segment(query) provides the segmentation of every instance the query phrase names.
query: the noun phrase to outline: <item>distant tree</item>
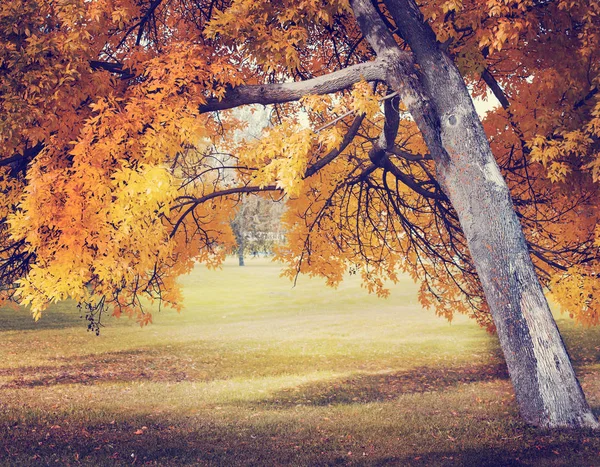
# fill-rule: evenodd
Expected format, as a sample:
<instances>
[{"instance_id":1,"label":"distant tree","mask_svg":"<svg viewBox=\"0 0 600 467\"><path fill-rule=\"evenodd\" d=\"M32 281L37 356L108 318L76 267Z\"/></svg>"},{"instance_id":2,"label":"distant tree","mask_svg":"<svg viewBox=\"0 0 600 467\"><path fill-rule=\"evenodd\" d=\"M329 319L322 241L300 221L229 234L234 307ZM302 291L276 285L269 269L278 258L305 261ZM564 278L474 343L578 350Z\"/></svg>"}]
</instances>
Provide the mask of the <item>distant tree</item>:
<instances>
[{"instance_id":1,"label":"distant tree","mask_svg":"<svg viewBox=\"0 0 600 467\"><path fill-rule=\"evenodd\" d=\"M231 223L236 242L235 250L238 257L239 265L244 267L244 256L248 251L255 255L260 252L267 253L272 253L275 245L282 242L284 235L282 229L281 218L285 205L282 201L278 202L257 196L250 195L243 198L237 211Z\"/></svg>"}]
</instances>

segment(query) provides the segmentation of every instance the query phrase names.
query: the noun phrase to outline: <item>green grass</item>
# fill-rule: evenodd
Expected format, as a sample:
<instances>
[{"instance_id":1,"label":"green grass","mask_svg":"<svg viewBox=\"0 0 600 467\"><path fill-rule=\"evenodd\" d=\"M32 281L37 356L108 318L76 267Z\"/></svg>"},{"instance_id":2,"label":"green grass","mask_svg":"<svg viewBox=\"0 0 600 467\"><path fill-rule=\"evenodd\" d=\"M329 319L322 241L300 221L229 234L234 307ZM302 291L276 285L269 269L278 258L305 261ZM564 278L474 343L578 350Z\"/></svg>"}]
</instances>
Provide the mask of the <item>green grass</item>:
<instances>
[{"instance_id":1,"label":"green grass","mask_svg":"<svg viewBox=\"0 0 600 467\"><path fill-rule=\"evenodd\" d=\"M117 465L130 464L199 465L600 465L600 435L588 432L555 432L530 429L520 421L496 339L462 316L450 323L419 307L415 287L407 278L393 288L391 299L383 300L367 295L353 276L335 290L325 288L321 281L301 277L296 288L279 276L279 267L263 259L249 260L243 269L231 260L218 272L199 267L183 280L186 308L181 314L165 311L155 314L154 324L143 329L127 319L108 319L99 337L85 331L85 322L71 303L60 304L35 324L26 311L0 310L0 463L7 465ZM559 322L588 398L597 413L600 406L600 330L582 328L561 317Z\"/></svg>"}]
</instances>

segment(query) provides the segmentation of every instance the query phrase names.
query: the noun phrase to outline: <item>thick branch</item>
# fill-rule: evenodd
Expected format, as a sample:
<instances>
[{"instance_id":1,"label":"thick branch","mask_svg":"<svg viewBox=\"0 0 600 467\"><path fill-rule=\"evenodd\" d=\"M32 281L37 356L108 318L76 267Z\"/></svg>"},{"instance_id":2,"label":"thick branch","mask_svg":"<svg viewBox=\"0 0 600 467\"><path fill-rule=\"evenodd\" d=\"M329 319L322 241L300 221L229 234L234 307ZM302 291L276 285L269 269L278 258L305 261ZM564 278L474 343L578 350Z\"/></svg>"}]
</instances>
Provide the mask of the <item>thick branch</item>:
<instances>
[{"instance_id":1,"label":"thick branch","mask_svg":"<svg viewBox=\"0 0 600 467\"><path fill-rule=\"evenodd\" d=\"M384 169L391 173L396 179L419 194L427 198L436 199L442 199L441 195L424 189L421 185L410 176L406 174L389 159L388 153L395 148L395 139L398 131L399 121L399 113L397 109L398 101L395 108L392 100L386 101L384 109L385 119L384 127L378 139L373 146L369 153L369 158L375 165Z\"/></svg>"},{"instance_id":2,"label":"thick branch","mask_svg":"<svg viewBox=\"0 0 600 467\"><path fill-rule=\"evenodd\" d=\"M20 154L16 154L14 155L4 159L0 160L0 167L4 166L9 165L22 159L23 159L24 156Z\"/></svg>"},{"instance_id":3,"label":"thick branch","mask_svg":"<svg viewBox=\"0 0 600 467\"><path fill-rule=\"evenodd\" d=\"M508 109L510 103L506 95L495 78L486 67L483 71L481 74L481 77L492 91L494 95L498 100L504 109Z\"/></svg>"},{"instance_id":4,"label":"thick branch","mask_svg":"<svg viewBox=\"0 0 600 467\"><path fill-rule=\"evenodd\" d=\"M307 178L313 175L326 165L336 158L352 141L356 135L364 119L365 115L363 114L356 117L347 132L338 148L334 149L321 159L307 169L303 178Z\"/></svg>"},{"instance_id":5,"label":"thick branch","mask_svg":"<svg viewBox=\"0 0 600 467\"><path fill-rule=\"evenodd\" d=\"M574 104L574 109L577 109L582 106L586 104L592 97L598 93L598 89L599 88L595 87L588 92L588 94Z\"/></svg>"},{"instance_id":6,"label":"thick branch","mask_svg":"<svg viewBox=\"0 0 600 467\"><path fill-rule=\"evenodd\" d=\"M39 154L44 147L43 143L40 142L34 146L24 150L23 154L15 154L4 159L0 159L0 167L12 165L11 176L15 176L20 172L24 171L30 161Z\"/></svg>"},{"instance_id":7,"label":"thick branch","mask_svg":"<svg viewBox=\"0 0 600 467\"><path fill-rule=\"evenodd\" d=\"M419 161L432 160L432 156L428 154L424 155L414 154L407 151L401 149L397 146L393 146L393 147L386 149L386 152L390 153L407 160L412 161Z\"/></svg>"},{"instance_id":8,"label":"thick branch","mask_svg":"<svg viewBox=\"0 0 600 467\"><path fill-rule=\"evenodd\" d=\"M363 35L367 40L377 55L378 56L383 56L399 48L390 31L383 21L381 17L375 9L370 0L351 0L350 4L361 31ZM408 56L407 52L401 52Z\"/></svg>"},{"instance_id":9,"label":"thick branch","mask_svg":"<svg viewBox=\"0 0 600 467\"><path fill-rule=\"evenodd\" d=\"M296 82L258 85L244 85L233 88L226 93L223 99L212 98L200 107L201 112L206 112L229 109L243 105L256 104L268 105L295 101L306 95L318 95L339 92L362 80L370 81L381 80L385 79L385 70L384 63L378 59L374 61L359 64L309 80Z\"/></svg>"},{"instance_id":10,"label":"thick branch","mask_svg":"<svg viewBox=\"0 0 600 467\"><path fill-rule=\"evenodd\" d=\"M155 11L163 0L154 0L139 23L139 28L136 40L136 46L140 45L143 34L144 27L150 20Z\"/></svg>"},{"instance_id":11,"label":"thick branch","mask_svg":"<svg viewBox=\"0 0 600 467\"><path fill-rule=\"evenodd\" d=\"M384 113L385 119L384 124L384 128L380 136L378 144L387 150L388 148L393 147L398 131L400 121L399 108L400 98L397 96L384 102Z\"/></svg>"},{"instance_id":12,"label":"thick branch","mask_svg":"<svg viewBox=\"0 0 600 467\"><path fill-rule=\"evenodd\" d=\"M132 70L128 68L124 68L122 64L118 63L108 62L95 60L91 60L89 63L92 70L104 70L116 74L120 75L120 79L126 80L135 77L135 75Z\"/></svg>"}]
</instances>

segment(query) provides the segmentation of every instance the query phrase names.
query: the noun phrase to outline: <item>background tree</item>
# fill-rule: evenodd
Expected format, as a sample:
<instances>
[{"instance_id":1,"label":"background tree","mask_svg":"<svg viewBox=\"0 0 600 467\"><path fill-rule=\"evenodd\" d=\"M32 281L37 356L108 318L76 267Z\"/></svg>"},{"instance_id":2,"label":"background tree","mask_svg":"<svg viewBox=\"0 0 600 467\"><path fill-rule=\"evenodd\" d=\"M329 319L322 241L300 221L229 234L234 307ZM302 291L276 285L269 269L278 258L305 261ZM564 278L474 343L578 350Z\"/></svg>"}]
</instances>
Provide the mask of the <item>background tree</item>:
<instances>
[{"instance_id":1,"label":"background tree","mask_svg":"<svg viewBox=\"0 0 600 467\"><path fill-rule=\"evenodd\" d=\"M256 196L249 196L243 198L237 211L231 222L231 226L236 242L235 248L240 266L244 266L244 256L249 252L253 254L264 253L272 254L275 246L283 240L284 236L281 223L281 218L285 204L277 201Z\"/></svg>"},{"instance_id":2,"label":"background tree","mask_svg":"<svg viewBox=\"0 0 600 467\"><path fill-rule=\"evenodd\" d=\"M385 296L385 282L403 270L422 283L420 301L447 316L463 311L497 330L523 417L539 426L597 426L577 381L533 268L574 316L591 325L599 319L593 296L597 284L596 189L598 7L591 1L438 1L419 6L411 0L365 1L200 1L62 0L50 1L20 0L0 7L2 178L4 195L0 268L5 295L31 305L36 318L49 302L71 297L95 311L110 305L116 314L130 313L143 323L150 320L139 299L144 294L178 307L176 278L199 260L216 267L234 242L227 222L235 206L245 194L275 190L288 196L287 243L277 255L289 265L288 274L306 273L325 277L331 286L339 282L349 267L359 269L368 289ZM232 135L244 125L228 109L255 103L274 106L277 122L260 140L237 143ZM486 120L489 140L513 194L516 208L472 104L466 82L480 95L487 84L504 106ZM233 155L236 183L223 178L216 146Z\"/></svg>"}]
</instances>

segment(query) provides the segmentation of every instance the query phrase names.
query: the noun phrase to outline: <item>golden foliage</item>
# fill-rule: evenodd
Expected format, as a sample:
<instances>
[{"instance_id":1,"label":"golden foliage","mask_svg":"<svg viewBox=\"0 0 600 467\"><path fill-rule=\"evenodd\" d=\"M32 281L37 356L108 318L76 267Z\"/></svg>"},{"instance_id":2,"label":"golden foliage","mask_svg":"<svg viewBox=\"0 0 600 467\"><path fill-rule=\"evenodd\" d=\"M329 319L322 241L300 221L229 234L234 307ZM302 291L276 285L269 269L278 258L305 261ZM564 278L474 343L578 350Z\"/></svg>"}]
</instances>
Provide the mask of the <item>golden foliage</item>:
<instances>
[{"instance_id":1,"label":"golden foliage","mask_svg":"<svg viewBox=\"0 0 600 467\"><path fill-rule=\"evenodd\" d=\"M396 102L401 121L395 144L413 157L386 155L406 177L403 182L371 161L369 151L383 128L381 97L390 91L362 81L347 90L327 96L306 95L300 101L277 106L271 124L258 139L239 140L237 131L245 126L233 111L206 115L199 109L210 100L222 100L238 86L307 79L371 59L374 54L360 35L347 0L198 1L192 9L188 1L80 0L16 0L0 4L0 116L1 188L0 219L2 300L16 292L21 303L30 305L36 320L49 303L71 297L93 311L109 305L116 315L127 313L144 325L152 319L143 306L143 296L179 308L180 300L176 279L200 261L217 268L233 239L228 225L243 192L269 189L285 195L287 243L280 246L276 257L286 264L285 274L294 279L299 272L322 277L333 287L348 273L360 273L367 291L386 296L386 283L404 271L421 283L419 300L449 319L457 312L470 313L485 326L492 326L456 217L434 178L435 169L416 127L402 103ZM600 176L600 101L598 97L600 51L600 8L596 1L472 0L438 0L421 5L424 14L479 97L488 92L480 76L486 71L493 73L510 101L510 109L490 111L485 122L491 145L509 183L544 281L561 305L583 324L597 324L599 315L595 300L599 265L598 184ZM351 144L344 145L352 121L358 114L365 117Z\"/></svg>"}]
</instances>

